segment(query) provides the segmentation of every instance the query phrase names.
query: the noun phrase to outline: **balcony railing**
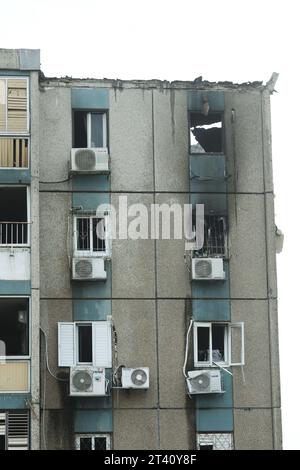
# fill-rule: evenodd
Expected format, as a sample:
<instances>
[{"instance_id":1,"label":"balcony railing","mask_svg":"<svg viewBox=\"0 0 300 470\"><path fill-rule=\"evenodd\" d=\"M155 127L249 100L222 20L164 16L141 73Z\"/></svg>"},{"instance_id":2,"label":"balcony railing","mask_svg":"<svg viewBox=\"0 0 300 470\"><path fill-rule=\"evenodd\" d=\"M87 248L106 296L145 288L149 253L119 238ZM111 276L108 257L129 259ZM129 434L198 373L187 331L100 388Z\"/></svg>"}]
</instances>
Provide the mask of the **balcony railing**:
<instances>
[{"instance_id":1,"label":"balcony railing","mask_svg":"<svg viewBox=\"0 0 300 470\"><path fill-rule=\"evenodd\" d=\"M226 218L223 216L209 215L204 216L204 240L203 247L199 250L196 251L197 256L202 257L226 257L228 253L227 241Z\"/></svg>"},{"instance_id":2,"label":"balcony railing","mask_svg":"<svg viewBox=\"0 0 300 470\"><path fill-rule=\"evenodd\" d=\"M0 168L28 168L28 139L16 138L0 138Z\"/></svg>"},{"instance_id":3,"label":"balcony railing","mask_svg":"<svg viewBox=\"0 0 300 470\"><path fill-rule=\"evenodd\" d=\"M29 229L29 222L0 222L0 246L27 245L29 241L28 231Z\"/></svg>"}]
</instances>

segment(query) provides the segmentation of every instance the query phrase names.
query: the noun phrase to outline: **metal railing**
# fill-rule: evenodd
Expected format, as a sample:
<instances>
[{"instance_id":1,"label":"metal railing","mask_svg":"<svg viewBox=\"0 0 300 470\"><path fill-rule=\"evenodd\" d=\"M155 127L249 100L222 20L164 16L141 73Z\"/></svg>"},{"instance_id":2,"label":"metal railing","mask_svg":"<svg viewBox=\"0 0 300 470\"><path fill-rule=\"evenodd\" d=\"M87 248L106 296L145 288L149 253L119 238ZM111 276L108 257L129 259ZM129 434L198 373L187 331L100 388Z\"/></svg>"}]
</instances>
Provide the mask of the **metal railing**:
<instances>
[{"instance_id":1,"label":"metal railing","mask_svg":"<svg viewBox=\"0 0 300 470\"><path fill-rule=\"evenodd\" d=\"M227 257L227 239L226 218L223 216L209 215L205 215L204 220L204 241L202 249L196 251L197 256L202 257Z\"/></svg>"},{"instance_id":2,"label":"metal railing","mask_svg":"<svg viewBox=\"0 0 300 470\"><path fill-rule=\"evenodd\" d=\"M0 246L23 245L27 245L29 242L29 222L0 222Z\"/></svg>"}]
</instances>

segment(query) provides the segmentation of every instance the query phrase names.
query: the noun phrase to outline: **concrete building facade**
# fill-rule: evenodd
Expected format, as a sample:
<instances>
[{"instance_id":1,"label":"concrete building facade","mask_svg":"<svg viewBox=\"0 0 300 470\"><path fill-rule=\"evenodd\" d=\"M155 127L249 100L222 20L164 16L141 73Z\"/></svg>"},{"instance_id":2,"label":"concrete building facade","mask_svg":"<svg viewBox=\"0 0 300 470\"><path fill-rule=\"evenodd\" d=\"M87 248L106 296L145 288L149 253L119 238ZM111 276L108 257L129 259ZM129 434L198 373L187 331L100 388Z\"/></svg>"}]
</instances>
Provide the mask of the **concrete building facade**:
<instances>
[{"instance_id":1,"label":"concrete building facade","mask_svg":"<svg viewBox=\"0 0 300 470\"><path fill-rule=\"evenodd\" d=\"M5 352L13 326L1 336L4 362L0 364L0 439L5 448L19 444L32 449L209 449L281 449L280 392L277 316L276 257L271 145L270 95L273 90L272 83L212 83L197 79L193 82L141 81L47 78L40 72L39 51L23 50L0 50L0 325L5 326L7 312L14 316L20 340L20 354L14 354L15 343ZM96 212L100 205L110 204L124 217L121 201L126 197L127 205L142 204L150 210L152 204L204 204L204 246L187 252L184 239L140 238L135 240L109 236L111 217L109 209ZM21 417L28 427L28 435L9 437L10 422ZM137 389L125 387L125 368L138 369L135 378ZM78 149L89 149L97 153L98 171L91 170L88 163L91 153L78 154ZM104 223L106 238L99 244L96 238L96 225ZM200 393L199 388L208 380L220 390ZM21 362L30 372L30 381L24 384L24 370L15 369ZM87 371L92 371L92 384L88 384ZM147 378L150 387L142 388Z\"/></svg>"}]
</instances>

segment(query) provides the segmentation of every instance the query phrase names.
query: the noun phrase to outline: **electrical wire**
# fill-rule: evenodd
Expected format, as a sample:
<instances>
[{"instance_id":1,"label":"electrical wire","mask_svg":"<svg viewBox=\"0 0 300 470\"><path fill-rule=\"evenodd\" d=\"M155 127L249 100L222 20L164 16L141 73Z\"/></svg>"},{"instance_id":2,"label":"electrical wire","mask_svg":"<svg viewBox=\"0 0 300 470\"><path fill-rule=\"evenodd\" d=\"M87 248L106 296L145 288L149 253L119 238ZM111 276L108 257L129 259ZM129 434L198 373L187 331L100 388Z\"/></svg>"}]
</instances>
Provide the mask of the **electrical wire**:
<instances>
[{"instance_id":1,"label":"electrical wire","mask_svg":"<svg viewBox=\"0 0 300 470\"><path fill-rule=\"evenodd\" d=\"M69 380L70 379L64 379L56 376L51 370L49 365L48 352L48 339L46 334L44 330L40 327L40 329L42 332L44 336L45 340L45 355L46 367L50 375L54 378L59 381L65 382Z\"/></svg>"},{"instance_id":2,"label":"electrical wire","mask_svg":"<svg viewBox=\"0 0 300 470\"><path fill-rule=\"evenodd\" d=\"M183 367L182 369L184 377L187 378L188 378L187 374L186 373L186 368L188 357L189 341L189 337L191 329L193 324L193 320L191 318L190 323L187 332L186 336L186 340L185 357Z\"/></svg>"}]
</instances>

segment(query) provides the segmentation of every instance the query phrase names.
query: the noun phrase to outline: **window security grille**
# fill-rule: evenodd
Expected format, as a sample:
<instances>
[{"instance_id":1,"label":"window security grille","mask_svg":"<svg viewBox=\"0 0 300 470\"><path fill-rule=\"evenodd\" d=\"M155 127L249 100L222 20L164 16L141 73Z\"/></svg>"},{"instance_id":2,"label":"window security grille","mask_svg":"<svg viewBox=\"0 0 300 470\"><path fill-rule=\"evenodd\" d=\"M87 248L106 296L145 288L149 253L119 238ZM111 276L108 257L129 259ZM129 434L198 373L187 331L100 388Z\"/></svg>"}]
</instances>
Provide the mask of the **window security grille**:
<instances>
[{"instance_id":1,"label":"window security grille","mask_svg":"<svg viewBox=\"0 0 300 470\"><path fill-rule=\"evenodd\" d=\"M230 433L205 433L197 435L197 450L234 450L233 443L233 435Z\"/></svg>"},{"instance_id":2,"label":"window security grille","mask_svg":"<svg viewBox=\"0 0 300 470\"><path fill-rule=\"evenodd\" d=\"M78 450L84 450L86 451L91 450L95 450L99 451L104 450L109 450L111 446L111 444L110 446L111 438L109 434L104 434L102 435L77 435L75 439L75 449Z\"/></svg>"},{"instance_id":3,"label":"window security grille","mask_svg":"<svg viewBox=\"0 0 300 470\"><path fill-rule=\"evenodd\" d=\"M225 217L221 216L211 215L206 215L204 219L204 240L203 247L199 250L195 251L195 255L198 257L212 257L216 256L221 257L227 257L227 242L226 221Z\"/></svg>"}]
</instances>

